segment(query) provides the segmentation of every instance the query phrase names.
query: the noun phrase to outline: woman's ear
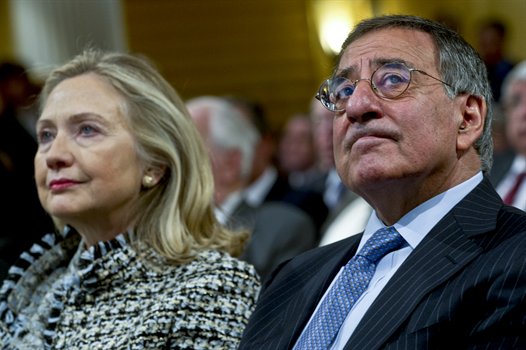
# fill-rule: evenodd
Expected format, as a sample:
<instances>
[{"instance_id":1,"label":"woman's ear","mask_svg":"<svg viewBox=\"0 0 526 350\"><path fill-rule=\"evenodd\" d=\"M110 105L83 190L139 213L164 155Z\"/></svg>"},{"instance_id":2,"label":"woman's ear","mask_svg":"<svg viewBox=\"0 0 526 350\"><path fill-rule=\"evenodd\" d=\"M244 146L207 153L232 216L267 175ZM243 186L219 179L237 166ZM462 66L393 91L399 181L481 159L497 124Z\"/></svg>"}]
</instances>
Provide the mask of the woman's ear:
<instances>
[{"instance_id":1,"label":"woman's ear","mask_svg":"<svg viewBox=\"0 0 526 350\"><path fill-rule=\"evenodd\" d=\"M482 135L487 114L487 104L483 97L472 95L461 96L462 100L460 106L460 112L461 118L458 125L457 150L461 151L465 151L472 147L478 138Z\"/></svg>"},{"instance_id":2,"label":"woman's ear","mask_svg":"<svg viewBox=\"0 0 526 350\"><path fill-rule=\"evenodd\" d=\"M162 167L154 168L150 168L146 169L142 178L142 186L145 188L151 188L157 185L163 177L165 173L165 168L164 166Z\"/></svg>"}]
</instances>

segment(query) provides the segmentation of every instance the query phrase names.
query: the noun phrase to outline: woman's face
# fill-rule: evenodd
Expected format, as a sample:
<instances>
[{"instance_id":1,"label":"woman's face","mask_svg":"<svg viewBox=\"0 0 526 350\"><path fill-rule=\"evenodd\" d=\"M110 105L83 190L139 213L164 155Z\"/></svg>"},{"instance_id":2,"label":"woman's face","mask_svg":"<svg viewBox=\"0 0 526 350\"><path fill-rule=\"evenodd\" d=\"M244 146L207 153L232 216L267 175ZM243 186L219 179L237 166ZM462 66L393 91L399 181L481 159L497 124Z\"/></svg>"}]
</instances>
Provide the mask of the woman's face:
<instances>
[{"instance_id":1,"label":"woman's face","mask_svg":"<svg viewBox=\"0 0 526 350\"><path fill-rule=\"evenodd\" d=\"M35 157L35 176L40 200L45 210L65 223L75 227L102 228L107 231L122 231L127 229L129 224L127 216L133 203L137 200L141 188L142 168L136 152L136 144L124 114L125 100L109 83L96 74L90 73L67 79L55 87L47 100L37 125L39 147Z\"/></svg>"}]
</instances>

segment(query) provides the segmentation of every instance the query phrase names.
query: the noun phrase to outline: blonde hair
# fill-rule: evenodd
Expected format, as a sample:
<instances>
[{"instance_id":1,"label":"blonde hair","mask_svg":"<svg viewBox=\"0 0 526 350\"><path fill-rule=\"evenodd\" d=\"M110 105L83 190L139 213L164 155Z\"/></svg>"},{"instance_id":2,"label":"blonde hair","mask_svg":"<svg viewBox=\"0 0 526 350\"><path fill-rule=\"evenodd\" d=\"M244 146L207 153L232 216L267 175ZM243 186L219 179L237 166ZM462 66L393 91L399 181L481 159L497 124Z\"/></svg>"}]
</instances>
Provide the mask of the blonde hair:
<instances>
[{"instance_id":1,"label":"blonde hair","mask_svg":"<svg viewBox=\"0 0 526 350\"><path fill-rule=\"evenodd\" d=\"M164 177L155 187L141 191L135 210L130 215L130 220L134 222L135 243L145 243L169 260L178 263L190 261L198 251L205 249L216 249L225 251L234 256L241 255L248 232L234 232L220 225L215 218L213 203L213 180L207 152L182 100L173 88L145 58L123 53L114 53L88 49L51 73L46 81L41 94L42 107L51 91L61 82L69 78L90 73L94 73L108 81L126 100L125 110L131 130L136 140L138 156L147 168L164 170Z\"/></svg>"}]
</instances>

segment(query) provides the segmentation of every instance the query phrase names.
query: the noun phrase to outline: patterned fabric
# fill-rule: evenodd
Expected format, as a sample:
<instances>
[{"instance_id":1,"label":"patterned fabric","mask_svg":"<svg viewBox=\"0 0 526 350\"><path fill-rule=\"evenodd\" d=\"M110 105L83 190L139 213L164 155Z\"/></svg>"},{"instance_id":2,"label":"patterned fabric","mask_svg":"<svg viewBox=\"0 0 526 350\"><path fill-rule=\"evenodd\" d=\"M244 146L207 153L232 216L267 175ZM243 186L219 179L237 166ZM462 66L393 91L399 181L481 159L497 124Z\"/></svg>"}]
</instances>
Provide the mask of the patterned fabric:
<instances>
[{"instance_id":1,"label":"patterned fabric","mask_svg":"<svg viewBox=\"0 0 526 350\"><path fill-rule=\"evenodd\" d=\"M388 227L381 229L374 233L357 255L352 258L344 267L343 271L329 291L307 328L298 341L295 350L320 349L328 349L333 342L344 320L354 304L360 297L367 287L374 274L377 262L388 253L399 248L405 241L393 227Z\"/></svg>"},{"instance_id":2,"label":"patterned fabric","mask_svg":"<svg viewBox=\"0 0 526 350\"><path fill-rule=\"evenodd\" d=\"M71 230L64 235L50 234L44 237L41 244L33 246L10 271L0 291L0 349L216 349L236 349L247 321L253 310L259 289L259 280L253 267L222 252L210 250L199 253L193 261L183 265L170 265L151 249L133 249L127 242L127 233L109 242L101 242L87 250L79 250L80 236Z\"/></svg>"}]
</instances>

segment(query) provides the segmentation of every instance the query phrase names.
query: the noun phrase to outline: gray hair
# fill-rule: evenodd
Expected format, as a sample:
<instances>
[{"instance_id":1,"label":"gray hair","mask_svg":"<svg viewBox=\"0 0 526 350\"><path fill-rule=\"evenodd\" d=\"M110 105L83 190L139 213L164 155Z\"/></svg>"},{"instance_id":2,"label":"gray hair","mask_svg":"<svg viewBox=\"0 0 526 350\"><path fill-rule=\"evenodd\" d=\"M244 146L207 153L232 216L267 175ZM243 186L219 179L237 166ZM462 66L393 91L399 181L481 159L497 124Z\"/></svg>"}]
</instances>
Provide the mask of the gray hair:
<instances>
[{"instance_id":1,"label":"gray hair","mask_svg":"<svg viewBox=\"0 0 526 350\"><path fill-rule=\"evenodd\" d=\"M506 104L509 97L509 92L510 86L514 83L518 81L526 81L526 59L516 65L506 76L504 80L501 88L502 92L503 102Z\"/></svg>"},{"instance_id":2,"label":"gray hair","mask_svg":"<svg viewBox=\"0 0 526 350\"><path fill-rule=\"evenodd\" d=\"M260 139L260 135L256 128L252 125L234 105L224 98L212 96L200 96L187 101L186 104L189 109L198 108L205 108L208 110L209 126L208 135L214 146L227 150L232 149L239 149L242 155L241 170L241 175L243 179L248 180L252 171L252 165L256 147Z\"/></svg>"},{"instance_id":3,"label":"gray hair","mask_svg":"<svg viewBox=\"0 0 526 350\"><path fill-rule=\"evenodd\" d=\"M483 133L475 143L474 147L480 156L482 171L486 173L490 170L493 160L492 122L493 116L493 99L485 64L475 49L456 32L443 24L424 18L408 15L387 15L364 20L355 27L342 45L342 49L338 57L336 67L339 63L346 47L366 34L378 30L390 28L402 28L421 31L430 34L437 48L439 65L438 70L442 79L452 86L444 86L447 94L451 99L460 94L469 94L482 97L486 101L487 107L487 113L484 126Z\"/></svg>"}]
</instances>

